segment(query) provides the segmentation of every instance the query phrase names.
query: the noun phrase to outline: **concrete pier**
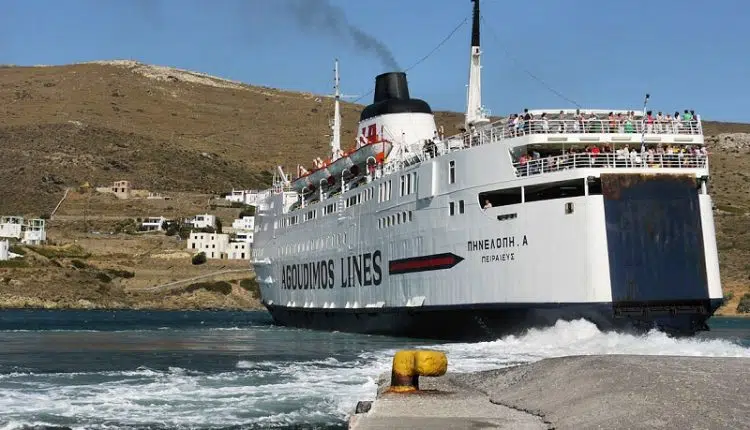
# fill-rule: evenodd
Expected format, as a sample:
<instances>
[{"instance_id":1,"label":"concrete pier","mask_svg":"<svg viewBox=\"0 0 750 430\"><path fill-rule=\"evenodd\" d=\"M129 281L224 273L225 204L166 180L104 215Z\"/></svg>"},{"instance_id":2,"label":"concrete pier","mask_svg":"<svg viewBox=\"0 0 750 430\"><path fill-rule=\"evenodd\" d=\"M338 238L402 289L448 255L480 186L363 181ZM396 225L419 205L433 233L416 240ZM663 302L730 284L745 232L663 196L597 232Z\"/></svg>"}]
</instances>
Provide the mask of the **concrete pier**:
<instances>
[{"instance_id":1,"label":"concrete pier","mask_svg":"<svg viewBox=\"0 0 750 430\"><path fill-rule=\"evenodd\" d=\"M750 358L728 358L610 355L606 356L580 356L556 358L510 368L474 373L450 373L438 378L421 378L419 393L387 393L388 379L383 379L376 399L368 412L352 415L349 428L358 429L470 428L475 429L652 429L656 428L705 429L709 428L744 429L750 424Z\"/></svg>"}]
</instances>

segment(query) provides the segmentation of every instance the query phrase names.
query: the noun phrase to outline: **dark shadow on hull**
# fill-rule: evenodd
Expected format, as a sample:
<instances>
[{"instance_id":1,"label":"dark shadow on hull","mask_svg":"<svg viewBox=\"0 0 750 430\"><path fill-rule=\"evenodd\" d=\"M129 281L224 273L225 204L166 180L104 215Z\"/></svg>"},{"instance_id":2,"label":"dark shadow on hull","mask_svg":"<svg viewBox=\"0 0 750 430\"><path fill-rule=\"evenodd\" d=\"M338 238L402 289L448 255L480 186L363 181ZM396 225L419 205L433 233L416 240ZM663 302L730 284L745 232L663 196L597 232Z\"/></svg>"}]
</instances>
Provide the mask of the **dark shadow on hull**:
<instances>
[{"instance_id":1,"label":"dark shadow on hull","mask_svg":"<svg viewBox=\"0 0 750 430\"><path fill-rule=\"evenodd\" d=\"M721 299L682 303L691 307L676 311L656 312L656 308L642 307L639 314L619 311L610 303L560 304L527 304L519 305L499 304L480 306L467 306L412 308L352 309L309 309L266 305L276 323L285 326L307 329L454 341L471 341L494 340L510 334L521 334L531 328L541 328L553 326L558 320L569 321L583 319L590 321L603 331L643 332L656 328L675 335L692 335L699 331L707 329L706 321L721 304Z\"/></svg>"}]
</instances>

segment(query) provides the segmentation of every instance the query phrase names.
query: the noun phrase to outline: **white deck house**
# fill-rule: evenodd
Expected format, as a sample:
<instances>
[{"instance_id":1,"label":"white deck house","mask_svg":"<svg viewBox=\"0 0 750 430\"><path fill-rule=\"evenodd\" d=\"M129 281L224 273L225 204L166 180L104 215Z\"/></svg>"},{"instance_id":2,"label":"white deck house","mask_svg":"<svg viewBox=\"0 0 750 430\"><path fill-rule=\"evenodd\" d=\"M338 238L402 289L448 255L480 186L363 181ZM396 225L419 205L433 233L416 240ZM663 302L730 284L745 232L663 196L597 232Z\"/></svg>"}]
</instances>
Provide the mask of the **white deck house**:
<instances>
[{"instance_id":1,"label":"white deck house","mask_svg":"<svg viewBox=\"0 0 750 430\"><path fill-rule=\"evenodd\" d=\"M250 244L246 242L235 241L231 241L229 234L212 233L192 232L187 242L187 249L191 252L205 252L207 258L212 259L233 259L250 260Z\"/></svg>"},{"instance_id":2,"label":"white deck house","mask_svg":"<svg viewBox=\"0 0 750 430\"><path fill-rule=\"evenodd\" d=\"M196 215L191 218L184 219L184 223L189 226L196 229L201 229L210 227L212 228L216 228L217 224L215 215L205 214Z\"/></svg>"},{"instance_id":3,"label":"white deck house","mask_svg":"<svg viewBox=\"0 0 750 430\"><path fill-rule=\"evenodd\" d=\"M163 231L163 223L169 220L162 216L157 217L147 217L142 220L140 228L141 231Z\"/></svg>"},{"instance_id":4,"label":"white deck house","mask_svg":"<svg viewBox=\"0 0 750 430\"><path fill-rule=\"evenodd\" d=\"M26 220L22 217L18 216L2 216L0 219L0 238L11 238L19 240L24 244L33 245L38 245L46 242L46 233L45 220L41 219L32 219Z\"/></svg>"}]
</instances>

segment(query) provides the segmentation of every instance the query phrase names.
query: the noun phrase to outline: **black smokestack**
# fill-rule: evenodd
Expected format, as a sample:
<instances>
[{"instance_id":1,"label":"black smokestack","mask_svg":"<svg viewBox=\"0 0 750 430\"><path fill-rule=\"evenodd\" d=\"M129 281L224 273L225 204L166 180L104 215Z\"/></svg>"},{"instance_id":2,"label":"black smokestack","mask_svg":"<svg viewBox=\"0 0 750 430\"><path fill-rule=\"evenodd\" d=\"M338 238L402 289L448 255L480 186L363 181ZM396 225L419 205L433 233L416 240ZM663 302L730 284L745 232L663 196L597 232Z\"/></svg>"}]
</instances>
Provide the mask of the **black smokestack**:
<instances>
[{"instance_id":1,"label":"black smokestack","mask_svg":"<svg viewBox=\"0 0 750 430\"><path fill-rule=\"evenodd\" d=\"M373 104L382 101L392 99L407 100L410 98L405 72L389 72L377 76L376 79Z\"/></svg>"},{"instance_id":2,"label":"black smokestack","mask_svg":"<svg viewBox=\"0 0 750 430\"><path fill-rule=\"evenodd\" d=\"M474 4L473 9L472 31L472 35L471 46L476 47L480 46L480 19L479 4L479 0L471 0Z\"/></svg>"},{"instance_id":3,"label":"black smokestack","mask_svg":"<svg viewBox=\"0 0 750 430\"><path fill-rule=\"evenodd\" d=\"M301 26L320 31L326 31L336 36L347 38L352 41L357 48L373 54L378 57L385 68L392 70L401 70L390 50L382 42L349 23L342 9L332 5L326 0L294 0L289 2L289 6L295 18Z\"/></svg>"}]
</instances>

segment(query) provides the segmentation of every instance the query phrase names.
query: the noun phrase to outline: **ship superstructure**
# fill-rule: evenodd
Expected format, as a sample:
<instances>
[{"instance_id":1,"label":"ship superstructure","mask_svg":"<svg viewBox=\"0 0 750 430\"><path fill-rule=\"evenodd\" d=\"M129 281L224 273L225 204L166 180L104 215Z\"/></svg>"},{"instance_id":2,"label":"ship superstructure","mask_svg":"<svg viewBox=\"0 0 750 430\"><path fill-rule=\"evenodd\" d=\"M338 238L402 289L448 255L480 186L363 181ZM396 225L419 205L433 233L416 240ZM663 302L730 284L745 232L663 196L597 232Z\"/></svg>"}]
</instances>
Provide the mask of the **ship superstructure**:
<instances>
[{"instance_id":1,"label":"ship superstructure","mask_svg":"<svg viewBox=\"0 0 750 430\"><path fill-rule=\"evenodd\" d=\"M554 324L557 320L588 319L602 328L658 328L687 335L702 329L722 300L711 198L707 191L709 172L700 118L689 116L666 120L643 110L534 110L493 122L481 104L479 28L479 1L475 0L465 132L449 137L440 135L428 102L410 97L405 72L391 72L376 76L373 103L362 109L355 146L347 151L341 149L338 63L335 75L334 115L330 155L291 178L280 168L273 188L266 191L257 208L253 262L263 302L278 324L307 328L452 339L490 338L527 328Z\"/></svg>"}]
</instances>

